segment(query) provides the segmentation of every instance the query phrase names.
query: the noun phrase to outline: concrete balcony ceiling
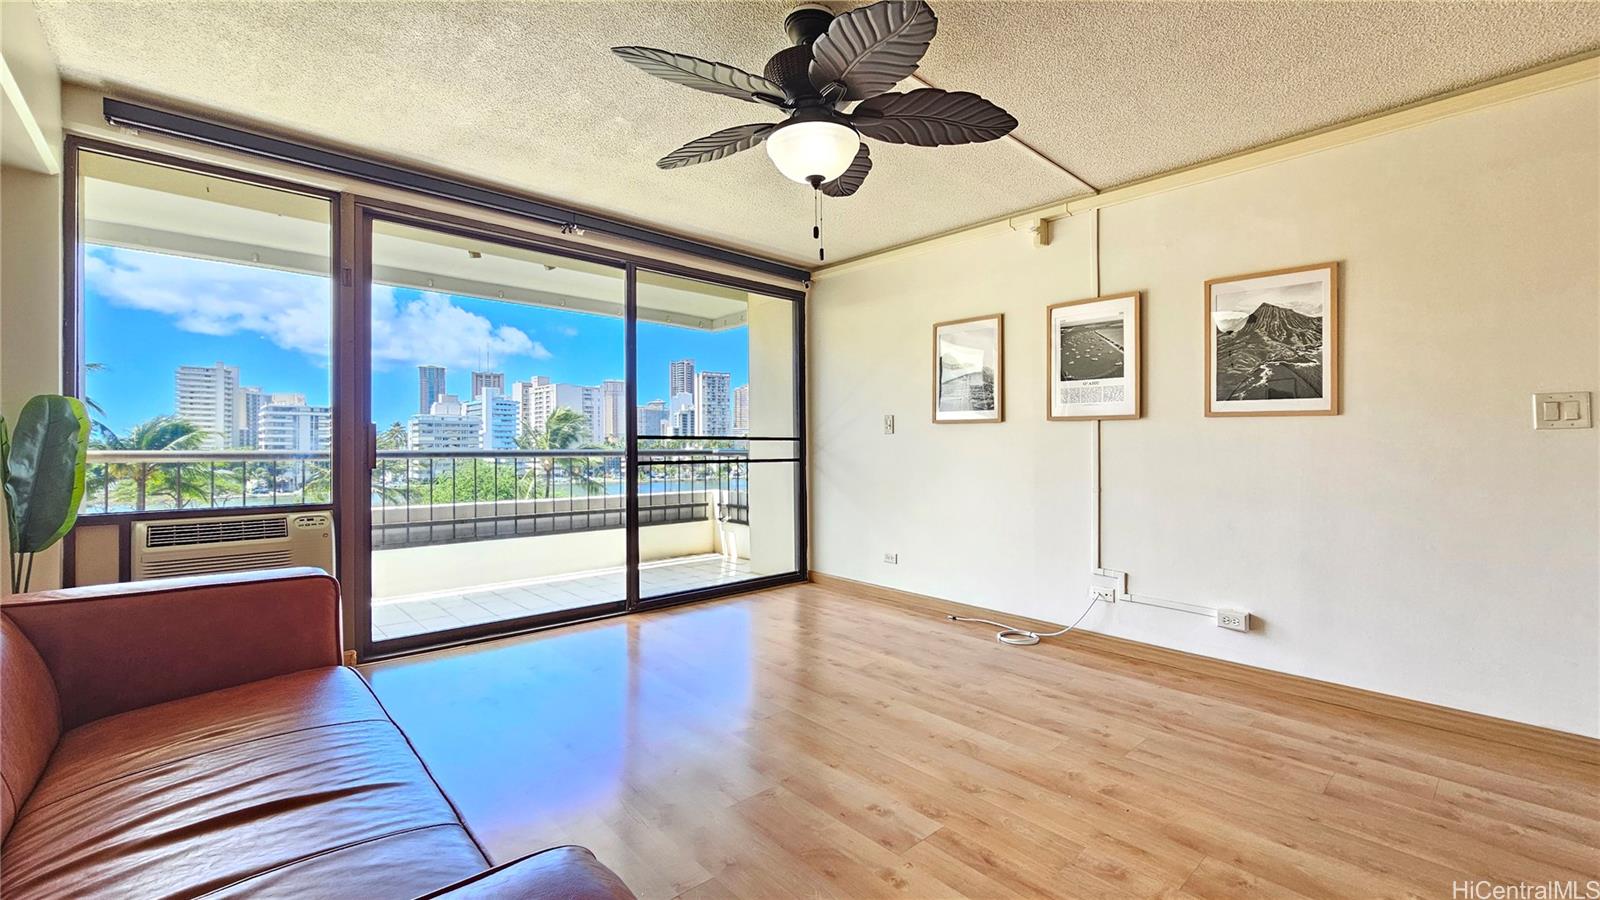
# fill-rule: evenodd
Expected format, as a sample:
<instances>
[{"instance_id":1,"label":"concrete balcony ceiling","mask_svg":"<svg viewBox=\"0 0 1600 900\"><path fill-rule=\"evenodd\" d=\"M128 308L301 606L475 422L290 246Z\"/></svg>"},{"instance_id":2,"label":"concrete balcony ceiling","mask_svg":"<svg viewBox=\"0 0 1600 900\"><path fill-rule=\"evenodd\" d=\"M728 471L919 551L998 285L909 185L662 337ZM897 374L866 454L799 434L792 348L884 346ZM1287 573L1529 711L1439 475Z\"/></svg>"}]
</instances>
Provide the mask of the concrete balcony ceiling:
<instances>
[{"instance_id":1,"label":"concrete balcony ceiling","mask_svg":"<svg viewBox=\"0 0 1600 900\"><path fill-rule=\"evenodd\" d=\"M232 182L209 175L157 167L96 154L84 162L86 213L83 228L87 241L96 244L320 275L328 274L328 203L318 199ZM625 286L621 269L381 221L374 227L374 280L380 284L622 317ZM730 288L643 271L639 278L640 319L705 330L721 330L745 324L748 294ZM382 260L406 260L405 266L384 265Z\"/></svg>"}]
</instances>

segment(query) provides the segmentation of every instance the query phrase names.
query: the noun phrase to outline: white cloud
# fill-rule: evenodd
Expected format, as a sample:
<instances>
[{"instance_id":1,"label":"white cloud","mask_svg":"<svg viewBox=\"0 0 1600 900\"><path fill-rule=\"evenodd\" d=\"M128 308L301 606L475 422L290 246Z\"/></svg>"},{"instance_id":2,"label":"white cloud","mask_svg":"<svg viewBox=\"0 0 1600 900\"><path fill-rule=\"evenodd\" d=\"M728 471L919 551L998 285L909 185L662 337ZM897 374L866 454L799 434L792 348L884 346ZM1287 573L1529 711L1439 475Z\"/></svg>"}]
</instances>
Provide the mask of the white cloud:
<instances>
[{"instance_id":1,"label":"white cloud","mask_svg":"<svg viewBox=\"0 0 1600 900\"><path fill-rule=\"evenodd\" d=\"M112 304L169 315L180 330L209 335L259 334L280 347L304 353L320 362L329 358L331 334L331 299L328 281L320 277L251 266L206 261L148 252L95 247L85 257L86 284ZM372 357L374 368L428 364L467 369L479 367L486 352L490 366L500 365L507 357L550 358L550 351L519 328L499 324L454 304L446 294L402 291L379 285L373 290Z\"/></svg>"},{"instance_id":2,"label":"white cloud","mask_svg":"<svg viewBox=\"0 0 1600 900\"><path fill-rule=\"evenodd\" d=\"M85 273L87 286L113 304L168 315L181 330L208 335L230 335L243 332L262 334L278 346L326 359L329 351L331 298L327 280L308 275L145 252L97 248L86 254Z\"/></svg>"},{"instance_id":3,"label":"white cloud","mask_svg":"<svg viewBox=\"0 0 1600 900\"><path fill-rule=\"evenodd\" d=\"M499 365L506 357L525 356L534 359L549 359L552 353L520 329L503 325L496 326L487 318L454 305L446 295L435 292L421 292L417 299L397 298L395 289L376 285L373 292L372 355L374 368L387 368L393 365L435 364L451 368L474 369L481 366L486 353L490 367Z\"/></svg>"}]
</instances>

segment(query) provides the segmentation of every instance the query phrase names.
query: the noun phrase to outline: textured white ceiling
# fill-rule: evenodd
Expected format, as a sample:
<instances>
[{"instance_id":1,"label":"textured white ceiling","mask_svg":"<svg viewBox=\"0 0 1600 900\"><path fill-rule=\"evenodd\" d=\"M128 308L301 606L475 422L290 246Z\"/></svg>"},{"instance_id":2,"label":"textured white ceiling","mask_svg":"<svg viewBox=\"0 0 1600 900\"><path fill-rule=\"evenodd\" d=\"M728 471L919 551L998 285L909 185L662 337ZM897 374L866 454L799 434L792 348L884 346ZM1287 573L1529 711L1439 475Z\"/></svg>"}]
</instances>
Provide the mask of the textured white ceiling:
<instances>
[{"instance_id":1,"label":"textured white ceiling","mask_svg":"<svg viewBox=\"0 0 1600 900\"><path fill-rule=\"evenodd\" d=\"M652 161L692 138L732 124L777 120L774 110L657 81L611 56L610 45L644 44L720 60L757 72L785 42L780 26L790 2L186 2L42 0L39 16L67 79L111 91L159 97L512 186L535 194L804 264L814 264L810 190L780 177L760 149L687 169L663 172ZM1100 189L1377 111L1600 46L1600 7L1590 3L1411 2L1283 3L933 2L941 27L919 75L936 87L980 92L1019 117L1018 136ZM874 170L860 194L825 205L829 263L1085 192L1085 186L1009 141L981 145L929 149L873 144Z\"/></svg>"}]
</instances>

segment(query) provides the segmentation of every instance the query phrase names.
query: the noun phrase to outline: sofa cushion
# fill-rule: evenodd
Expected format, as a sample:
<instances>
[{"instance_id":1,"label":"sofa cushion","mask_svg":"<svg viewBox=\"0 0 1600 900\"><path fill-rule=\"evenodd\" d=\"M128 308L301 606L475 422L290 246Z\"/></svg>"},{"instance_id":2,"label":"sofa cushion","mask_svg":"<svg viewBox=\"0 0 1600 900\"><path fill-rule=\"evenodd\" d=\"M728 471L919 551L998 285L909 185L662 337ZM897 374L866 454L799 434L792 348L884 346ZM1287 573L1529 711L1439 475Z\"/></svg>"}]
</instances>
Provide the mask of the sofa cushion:
<instances>
[{"instance_id":1,"label":"sofa cushion","mask_svg":"<svg viewBox=\"0 0 1600 900\"><path fill-rule=\"evenodd\" d=\"M499 900L504 897L522 900L631 900L634 896L614 873L600 863L587 848L576 846L560 846L545 850L481 873L446 890L429 895L425 900Z\"/></svg>"},{"instance_id":2,"label":"sofa cushion","mask_svg":"<svg viewBox=\"0 0 1600 900\"><path fill-rule=\"evenodd\" d=\"M0 614L0 684L4 685L4 699L0 706L0 841L4 840L18 811L33 790L60 736L60 710L54 682L38 652L8 616Z\"/></svg>"},{"instance_id":3,"label":"sofa cushion","mask_svg":"<svg viewBox=\"0 0 1600 900\"><path fill-rule=\"evenodd\" d=\"M355 672L341 667L290 674L120 714L69 731L19 814L4 847L3 893L8 899L65 894L104 896L196 896L212 892L313 896L348 895L355 884L363 896L416 896L482 870L488 863L408 744Z\"/></svg>"},{"instance_id":4,"label":"sofa cushion","mask_svg":"<svg viewBox=\"0 0 1600 900\"><path fill-rule=\"evenodd\" d=\"M331 725L365 721L390 722L364 681L350 669L326 666L184 698L101 719L73 729L62 738L51 761L51 777L37 787L29 808L43 808L88 788L142 772L164 764L262 738Z\"/></svg>"}]
</instances>

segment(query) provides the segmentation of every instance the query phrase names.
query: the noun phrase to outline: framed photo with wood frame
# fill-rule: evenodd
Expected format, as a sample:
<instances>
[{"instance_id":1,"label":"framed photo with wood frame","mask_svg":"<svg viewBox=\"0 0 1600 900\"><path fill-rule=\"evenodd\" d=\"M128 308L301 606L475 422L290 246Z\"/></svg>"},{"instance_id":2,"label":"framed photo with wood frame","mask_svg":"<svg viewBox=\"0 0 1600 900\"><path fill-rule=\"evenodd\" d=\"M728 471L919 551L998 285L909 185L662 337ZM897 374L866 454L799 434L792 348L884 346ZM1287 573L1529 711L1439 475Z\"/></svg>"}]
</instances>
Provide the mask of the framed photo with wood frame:
<instances>
[{"instance_id":1,"label":"framed photo with wood frame","mask_svg":"<svg viewBox=\"0 0 1600 900\"><path fill-rule=\"evenodd\" d=\"M996 423L1004 421L1004 314L994 314L934 324L933 337L933 424Z\"/></svg>"},{"instance_id":2,"label":"framed photo with wood frame","mask_svg":"<svg viewBox=\"0 0 1600 900\"><path fill-rule=\"evenodd\" d=\"M1143 356L1142 341L1141 292L1128 293L1059 303L1047 307L1047 418L1052 421L1138 418L1141 414Z\"/></svg>"},{"instance_id":3,"label":"framed photo with wood frame","mask_svg":"<svg viewBox=\"0 0 1600 900\"><path fill-rule=\"evenodd\" d=\"M1339 262L1324 263L1214 279L1205 282L1206 416L1330 415L1339 414Z\"/></svg>"}]
</instances>

